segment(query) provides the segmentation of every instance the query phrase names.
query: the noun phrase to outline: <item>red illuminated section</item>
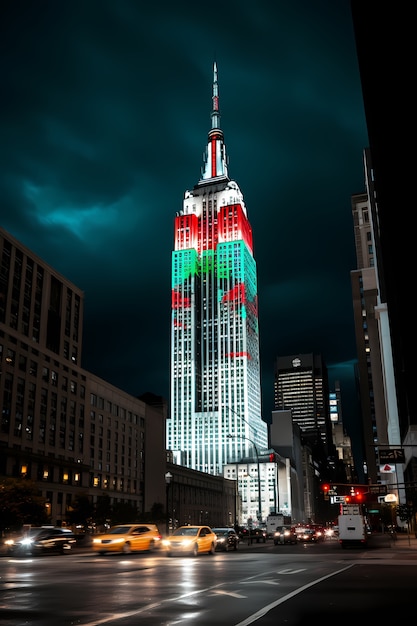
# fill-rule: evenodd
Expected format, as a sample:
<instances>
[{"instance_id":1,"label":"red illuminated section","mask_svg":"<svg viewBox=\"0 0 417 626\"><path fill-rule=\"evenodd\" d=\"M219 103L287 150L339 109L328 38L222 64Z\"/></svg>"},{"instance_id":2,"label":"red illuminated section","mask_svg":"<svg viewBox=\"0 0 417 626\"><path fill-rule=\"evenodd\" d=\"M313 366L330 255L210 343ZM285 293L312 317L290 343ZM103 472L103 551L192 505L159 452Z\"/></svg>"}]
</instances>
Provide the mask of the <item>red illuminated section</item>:
<instances>
[{"instance_id":1,"label":"red illuminated section","mask_svg":"<svg viewBox=\"0 0 417 626\"><path fill-rule=\"evenodd\" d=\"M177 216L174 223L175 233L174 249L179 250L196 249L200 254L202 250L215 250L219 242L227 242L243 240L252 255L253 253L253 240L252 229L240 204L226 205L220 209L216 219L214 211L210 212L203 218L199 218L194 214Z\"/></svg>"},{"instance_id":2,"label":"red illuminated section","mask_svg":"<svg viewBox=\"0 0 417 626\"><path fill-rule=\"evenodd\" d=\"M174 249L179 250L194 249L197 247L198 231L198 217L194 214L177 216L174 223L175 233Z\"/></svg>"},{"instance_id":3,"label":"red illuminated section","mask_svg":"<svg viewBox=\"0 0 417 626\"><path fill-rule=\"evenodd\" d=\"M240 303L245 304L246 302L246 292L244 283L238 283L230 290L223 295L222 299L222 303L239 301Z\"/></svg>"},{"instance_id":4,"label":"red illuminated section","mask_svg":"<svg viewBox=\"0 0 417 626\"><path fill-rule=\"evenodd\" d=\"M243 240L252 254L253 252L253 240L252 229L240 204L235 204L222 207L219 212L218 219L219 239L225 242L236 240Z\"/></svg>"},{"instance_id":5,"label":"red illuminated section","mask_svg":"<svg viewBox=\"0 0 417 626\"><path fill-rule=\"evenodd\" d=\"M171 294L172 304L172 309L189 308L191 308L191 302L190 298L186 298L182 297L180 293L174 290L172 290L172 296Z\"/></svg>"}]
</instances>

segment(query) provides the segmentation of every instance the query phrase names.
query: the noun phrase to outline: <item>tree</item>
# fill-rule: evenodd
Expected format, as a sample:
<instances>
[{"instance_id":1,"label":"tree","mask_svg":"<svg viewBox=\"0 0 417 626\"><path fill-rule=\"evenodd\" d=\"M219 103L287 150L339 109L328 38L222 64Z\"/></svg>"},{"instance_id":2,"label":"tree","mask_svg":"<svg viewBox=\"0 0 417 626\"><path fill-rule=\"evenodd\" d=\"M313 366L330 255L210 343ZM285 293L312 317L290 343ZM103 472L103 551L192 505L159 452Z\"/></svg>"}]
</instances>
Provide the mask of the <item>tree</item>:
<instances>
[{"instance_id":1,"label":"tree","mask_svg":"<svg viewBox=\"0 0 417 626\"><path fill-rule=\"evenodd\" d=\"M93 506L88 496L82 493L76 495L69 508L67 512L67 516L68 522L72 525L77 525L82 526L84 530L88 525L93 515Z\"/></svg>"},{"instance_id":2,"label":"tree","mask_svg":"<svg viewBox=\"0 0 417 626\"><path fill-rule=\"evenodd\" d=\"M117 502L113 504L112 519L112 525L136 522L138 519L138 511L136 506L129 502Z\"/></svg>"},{"instance_id":3,"label":"tree","mask_svg":"<svg viewBox=\"0 0 417 626\"><path fill-rule=\"evenodd\" d=\"M48 517L46 509L46 500L41 495L39 490L34 482L28 479L21 479L6 477L0 478L0 529L2 532L6 530L16 530L21 528L25 524L30 524L36 526L44 524L48 522Z\"/></svg>"}]
</instances>

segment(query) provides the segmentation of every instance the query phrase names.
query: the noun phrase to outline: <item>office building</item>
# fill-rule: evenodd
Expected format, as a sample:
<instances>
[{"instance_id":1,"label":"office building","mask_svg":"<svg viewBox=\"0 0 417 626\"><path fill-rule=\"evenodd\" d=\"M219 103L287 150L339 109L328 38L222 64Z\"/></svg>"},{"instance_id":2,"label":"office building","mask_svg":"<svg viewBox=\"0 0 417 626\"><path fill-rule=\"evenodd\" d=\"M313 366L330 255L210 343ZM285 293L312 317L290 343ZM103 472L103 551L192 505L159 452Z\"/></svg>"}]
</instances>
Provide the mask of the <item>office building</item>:
<instances>
[{"instance_id":1,"label":"office building","mask_svg":"<svg viewBox=\"0 0 417 626\"><path fill-rule=\"evenodd\" d=\"M417 479L417 419L415 385L415 367L414 350L409 348L416 344L416 325L408 320L412 295L410 279L415 262L415 230L401 218L414 199L414 188L410 162L397 158L403 149L404 139L409 137L414 117L413 104L414 81L407 78L413 75L413 38L404 34L404 24L412 20L412 5L406 4L393 7L388 3L380 3L378 7L360 0L350 0L369 140L372 163L374 192L378 206L377 230L379 235L380 255L378 267L382 302L387 303L400 434L405 456L404 473L407 501L412 503L417 511L417 495L414 485Z\"/></svg>"},{"instance_id":2,"label":"office building","mask_svg":"<svg viewBox=\"0 0 417 626\"><path fill-rule=\"evenodd\" d=\"M84 293L7 233L0 228L0 399L1 413L0 436L0 476L33 480L46 502L48 517L52 524L66 523L75 497L86 496L94 507L130 507L140 514L150 510L155 503L165 503L165 429L166 409L155 407L116 388L81 368Z\"/></svg>"},{"instance_id":3,"label":"office building","mask_svg":"<svg viewBox=\"0 0 417 626\"><path fill-rule=\"evenodd\" d=\"M352 196L352 210L355 238L357 269L351 272L351 277L355 331L358 359L358 382L360 396L365 447L364 454L366 461L367 479L374 484L378 482L392 483L403 482L403 470L399 465L394 473L384 471L385 463L381 463L379 457L380 450L392 446L400 446L401 442L390 328L389 312L387 303L383 298L385 291L380 280L383 276L383 269L380 265L382 261L380 252L381 246L378 225L378 207L374 185L374 174L372 166L370 150L364 149L364 164L366 193ZM393 487L399 496L396 483Z\"/></svg>"},{"instance_id":4,"label":"office building","mask_svg":"<svg viewBox=\"0 0 417 626\"><path fill-rule=\"evenodd\" d=\"M213 75L211 125L200 180L191 190L185 192L183 206L175 218L175 234L172 260L171 394L171 407L167 427L167 447L172 453L175 463L209 474L221 474L224 464L267 446L267 426L261 415L261 406L257 274L252 233L242 192L236 182L229 177L225 143L220 118L217 67L214 63Z\"/></svg>"},{"instance_id":5,"label":"office building","mask_svg":"<svg viewBox=\"0 0 417 626\"><path fill-rule=\"evenodd\" d=\"M329 410L329 387L327 369L321 355L313 354L301 354L283 357L277 357L275 364L274 381L274 410L292 409L292 420L300 427L303 441L308 442L312 447L321 448L326 457L330 454L332 446L332 440Z\"/></svg>"}]
</instances>

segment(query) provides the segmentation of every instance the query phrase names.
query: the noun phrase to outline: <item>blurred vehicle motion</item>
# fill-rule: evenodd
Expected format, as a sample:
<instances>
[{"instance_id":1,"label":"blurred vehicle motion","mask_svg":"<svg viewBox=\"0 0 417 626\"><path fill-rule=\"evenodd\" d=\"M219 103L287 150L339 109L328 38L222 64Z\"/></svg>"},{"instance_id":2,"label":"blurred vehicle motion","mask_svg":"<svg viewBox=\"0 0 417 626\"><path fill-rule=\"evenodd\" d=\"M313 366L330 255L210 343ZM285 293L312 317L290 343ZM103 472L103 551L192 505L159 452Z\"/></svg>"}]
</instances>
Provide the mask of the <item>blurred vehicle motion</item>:
<instances>
[{"instance_id":1,"label":"blurred vehicle motion","mask_svg":"<svg viewBox=\"0 0 417 626\"><path fill-rule=\"evenodd\" d=\"M237 550L239 542L239 537L233 528L224 527L226 528L212 528L212 530L216 535L217 539L216 548L217 551L224 551Z\"/></svg>"},{"instance_id":2,"label":"blurred vehicle motion","mask_svg":"<svg viewBox=\"0 0 417 626\"><path fill-rule=\"evenodd\" d=\"M216 550L217 539L216 535L210 527L206 526L180 526L169 536L163 540L162 544L168 557L175 555L185 555L196 556L203 553L214 554Z\"/></svg>"},{"instance_id":3,"label":"blurred vehicle motion","mask_svg":"<svg viewBox=\"0 0 417 626\"><path fill-rule=\"evenodd\" d=\"M273 537L274 545L285 544L297 544L297 535L294 527L288 526L283 526L275 530Z\"/></svg>"},{"instance_id":4,"label":"blurred vehicle motion","mask_svg":"<svg viewBox=\"0 0 417 626\"><path fill-rule=\"evenodd\" d=\"M107 532L93 537L92 542L92 550L101 554L108 552L118 552L127 554L132 552L141 551L151 551L157 548L161 545L162 536L157 525L153 524L143 524L138 523L134 524L126 524L113 526Z\"/></svg>"},{"instance_id":5,"label":"blurred vehicle motion","mask_svg":"<svg viewBox=\"0 0 417 626\"><path fill-rule=\"evenodd\" d=\"M31 556L54 553L65 554L71 551L72 547L76 542L76 538L73 532L67 528L48 526L30 527L23 531L21 535L7 539L4 542L7 549L7 553L19 556Z\"/></svg>"}]
</instances>

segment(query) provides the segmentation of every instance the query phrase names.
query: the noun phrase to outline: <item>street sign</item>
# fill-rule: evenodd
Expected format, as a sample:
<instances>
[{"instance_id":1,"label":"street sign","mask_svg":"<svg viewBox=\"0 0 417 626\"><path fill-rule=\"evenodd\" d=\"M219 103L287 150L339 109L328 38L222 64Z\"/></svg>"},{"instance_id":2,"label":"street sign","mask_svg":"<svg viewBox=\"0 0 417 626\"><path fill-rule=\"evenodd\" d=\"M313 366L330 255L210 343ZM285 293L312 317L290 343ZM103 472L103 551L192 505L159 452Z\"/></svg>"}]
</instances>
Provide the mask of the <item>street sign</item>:
<instances>
[{"instance_id":1,"label":"street sign","mask_svg":"<svg viewBox=\"0 0 417 626\"><path fill-rule=\"evenodd\" d=\"M331 504L341 504L345 502L345 496L331 496L330 499L331 500Z\"/></svg>"},{"instance_id":2,"label":"street sign","mask_svg":"<svg viewBox=\"0 0 417 626\"><path fill-rule=\"evenodd\" d=\"M391 449L384 449L379 451L379 460L381 464L389 463L405 463L405 456L403 448L393 448Z\"/></svg>"},{"instance_id":3,"label":"street sign","mask_svg":"<svg viewBox=\"0 0 417 626\"><path fill-rule=\"evenodd\" d=\"M387 485L385 484L378 484L374 485L369 485L368 487L369 493L373 494L382 495L386 495L387 493Z\"/></svg>"},{"instance_id":4,"label":"street sign","mask_svg":"<svg viewBox=\"0 0 417 626\"><path fill-rule=\"evenodd\" d=\"M343 515L359 515L360 513L360 509L358 505L349 505L343 504L342 507L342 511L341 511Z\"/></svg>"}]
</instances>

